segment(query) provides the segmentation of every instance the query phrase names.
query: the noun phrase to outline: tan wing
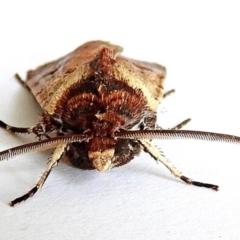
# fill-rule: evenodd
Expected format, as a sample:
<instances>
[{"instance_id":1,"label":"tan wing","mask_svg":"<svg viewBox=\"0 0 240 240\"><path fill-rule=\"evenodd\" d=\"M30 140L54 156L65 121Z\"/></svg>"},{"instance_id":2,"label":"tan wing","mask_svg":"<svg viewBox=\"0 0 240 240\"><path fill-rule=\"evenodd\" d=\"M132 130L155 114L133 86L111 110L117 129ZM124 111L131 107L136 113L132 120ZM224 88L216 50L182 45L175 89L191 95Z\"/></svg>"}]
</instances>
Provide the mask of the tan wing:
<instances>
[{"instance_id":1,"label":"tan wing","mask_svg":"<svg viewBox=\"0 0 240 240\"><path fill-rule=\"evenodd\" d=\"M119 81L124 81L130 86L135 89L141 89L147 100L149 106L152 110L156 110L157 107L163 96L163 88L166 71L164 67L155 63L150 63L126 58L120 55L116 56L123 50L120 46L109 44L111 43L100 41L91 41L93 42L88 42L82 45L74 51L63 57L55 61L46 64L39 67L35 70L28 72L26 82L38 102L44 110L53 115L56 102L62 97L62 93L73 84L81 82L79 80L93 73L90 64L86 64L96 58L100 49L107 46L112 50L114 59L116 59L116 64L113 65L113 68L115 76Z\"/></svg>"},{"instance_id":2,"label":"tan wing","mask_svg":"<svg viewBox=\"0 0 240 240\"><path fill-rule=\"evenodd\" d=\"M148 99L152 103L149 103L154 111L157 107L161 101L163 97L164 85L166 74L166 68L156 63L153 63L142 61L126 58L122 56L118 56L116 61L127 69L132 73L136 73L132 75L134 76L133 77L137 76L141 79L140 83L143 84L140 86L145 96L150 95ZM135 83L132 83L133 88L135 87L136 89Z\"/></svg>"},{"instance_id":3,"label":"tan wing","mask_svg":"<svg viewBox=\"0 0 240 240\"><path fill-rule=\"evenodd\" d=\"M52 81L57 81L65 75L74 71L77 67L82 65L92 60L103 46L107 46L111 48L115 55L124 50L119 46L110 44L110 43L102 41L92 41L86 43L82 45L72 52L65 56L52 62L43 65L34 70L28 71L26 83L41 106L44 107L42 101L45 97L40 95L43 89L51 85L52 87ZM51 88L55 91L55 86ZM59 86L59 84L56 85ZM50 87L49 90L50 92Z\"/></svg>"}]
</instances>

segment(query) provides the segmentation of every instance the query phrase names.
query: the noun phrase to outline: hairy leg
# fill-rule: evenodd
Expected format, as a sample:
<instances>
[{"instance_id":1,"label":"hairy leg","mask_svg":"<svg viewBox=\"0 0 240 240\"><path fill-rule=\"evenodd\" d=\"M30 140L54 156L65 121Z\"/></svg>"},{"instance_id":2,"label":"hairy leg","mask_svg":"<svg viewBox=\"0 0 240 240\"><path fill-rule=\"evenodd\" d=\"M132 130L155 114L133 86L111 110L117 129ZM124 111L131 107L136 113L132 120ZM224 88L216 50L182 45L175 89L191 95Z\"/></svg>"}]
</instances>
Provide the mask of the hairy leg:
<instances>
[{"instance_id":1,"label":"hairy leg","mask_svg":"<svg viewBox=\"0 0 240 240\"><path fill-rule=\"evenodd\" d=\"M22 196L15 199L9 203L10 206L14 206L16 204L26 200L30 197L32 197L44 184L52 169L60 160L65 151L67 144L62 144L56 148L48 164L46 169L42 175L41 176L36 185L28 192Z\"/></svg>"},{"instance_id":2,"label":"hairy leg","mask_svg":"<svg viewBox=\"0 0 240 240\"><path fill-rule=\"evenodd\" d=\"M192 179L185 176L172 165L161 152L158 148L153 145L150 141L146 140L139 140L139 142L142 146L145 152L149 153L156 161L160 162L167 167L174 176L180 179L186 183L189 184L196 186L210 188L214 190L218 190L218 186L216 185L200 182L192 180Z\"/></svg>"}]
</instances>

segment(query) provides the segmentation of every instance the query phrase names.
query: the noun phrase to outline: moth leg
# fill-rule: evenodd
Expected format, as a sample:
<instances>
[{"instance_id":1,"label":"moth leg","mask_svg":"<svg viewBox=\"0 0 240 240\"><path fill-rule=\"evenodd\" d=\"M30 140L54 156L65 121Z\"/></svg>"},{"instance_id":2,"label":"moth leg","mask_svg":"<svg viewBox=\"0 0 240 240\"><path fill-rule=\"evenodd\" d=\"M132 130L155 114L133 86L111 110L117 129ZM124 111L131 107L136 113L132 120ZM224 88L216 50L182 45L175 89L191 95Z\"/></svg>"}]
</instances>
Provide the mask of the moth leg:
<instances>
[{"instance_id":1,"label":"moth leg","mask_svg":"<svg viewBox=\"0 0 240 240\"><path fill-rule=\"evenodd\" d=\"M0 127L4 129L9 132L14 133L24 134L28 134L32 133L32 128L27 128L15 127L7 124L0 120Z\"/></svg>"},{"instance_id":2,"label":"moth leg","mask_svg":"<svg viewBox=\"0 0 240 240\"><path fill-rule=\"evenodd\" d=\"M172 128L170 129L174 130L178 130L182 128L184 126L189 122L192 120L189 118L183 121L179 124ZM170 90L165 93L164 92L163 98L165 98L169 96L170 95L175 92L175 89L172 89Z\"/></svg>"},{"instance_id":3,"label":"moth leg","mask_svg":"<svg viewBox=\"0 0 240 240\"><path fill-rule=\"evenodd\" d=\"M10 206L14 206L16 204L26 200L30 197L32 197L44 184L52 169L60 160L65 151L67 144L64 144L57 147L52 155L52 156L48 164L46 169L42 175L41 176L36 185L27 193L20 197L15 199L9 203Z\"/></svg>"},{"instance_id":4,"label":"moth leg","mask_svg":"<svg viewBox=\"0 0 240 240\"><path fill-rule=\"evenodd\" d=\"M183 121L174 127L170 129L172 130L178 130L182 128L184 126L192 120L189 118Z\"/></svg>"},{"instance_id":5,"label":"moth leg","mask_svg":"<svg viewBox=\"0 0 240 240\"><path fill-rule=\"evenodd\" d=\"M27 85L25 81L16 73L14 76L17 81L24 87L28 89L30 92L30 89Z\"/></svg>"},{"instance_id":6,"label":"moth leg","mask_svg":"<svg viewBox=\"0 0 240 240\"><path fill-rule=\"evenodd\" d=\"M192 180L192 179L185 176L172 165L160 151L157 147L155 147L152 143L147 140L139 140L139 142L143 147L144 151L145 151L151 155L157 162L160 162L166 166L175 177L179 178L186 183L189 184L200 187L204 187L213 189L214 190L218 190L218 186L216 185L205 183L200 182Z\"/></svg>"},{"instance_id":7,"label":"moth leg","mask_svg":"<svg viewBox=\"0 0 240 240\"><path fill-rule=\"evenodd\" d=\"M26 128L18 127L11 126L0 120L0 128L2 128L11 133L16 134L29 134L33 133L40 139L43 137L49 138L48 134L53 131L61 129L62 126L61 123L56 120L46 113L43 113L38 122L35 126Z\"/></svg>"},{"instance_id":8,"label":"moth leg","mask_svg":"<svg viewBox=\"0 0 240 240\"><path fill-rule=\"evenodd\" d=\"M172 89L168 91L163 94L163 98L164 98L170 95L175 92L175 89Z\"/></svg>"}]
</instances>

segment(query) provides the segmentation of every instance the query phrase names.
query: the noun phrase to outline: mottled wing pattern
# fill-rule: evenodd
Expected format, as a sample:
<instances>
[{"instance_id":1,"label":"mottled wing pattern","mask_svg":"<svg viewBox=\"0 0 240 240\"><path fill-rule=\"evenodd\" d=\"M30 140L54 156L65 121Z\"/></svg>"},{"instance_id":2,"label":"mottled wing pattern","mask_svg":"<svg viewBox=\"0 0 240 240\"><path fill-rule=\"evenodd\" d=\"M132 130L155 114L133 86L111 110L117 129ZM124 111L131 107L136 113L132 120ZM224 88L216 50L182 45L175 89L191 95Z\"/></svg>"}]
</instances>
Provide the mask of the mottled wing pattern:
<instances>
[{"instance_id":1,"label":"mottled wing pattern","mask_svg":"<svg viewBox=\"0 0 240 240\"><path fill-rule=\"evenodd\" d=\"M161 100L163 95L164 80L166 73L166 71L164 67L155 63L145 62L131 59L118 55L123 49L119 46L110 44L110 43L102 41L93 41L84 44L69 54L57 60L41 66L34 70L28 72L26 82L41 107L50 114L54 113L54 105L59 100L56 98L61 98L61 93L72 84L79 82L80 79L86 77L90 74L92 74L90 67L87 63L93 60L97 55L100 49L107 46L113 51L113 56L116 60L116 64L113 66L117 79L124 81L131 87L141 89L147 100L150 108L155 111Z\"/></svg>"},{"instance_id":2,"label":"mottled wing pattern","mask_svg":"<svg viewBox=\"0 0 240 240\"><path fill-rule=\"evenodd\" d=\"M151 104L153 110L156 110L163 97L164 85L166 74L166 68L156 63L153 63L142 61L126 58L122 56L119 56L116 61L127 69L134 75L134 74L141 78L141 86L138 86L142 89L143 93L146 97L149 95L149 104ZM136 83L133 83L132 86L133 88L136 87ZM145 91L147 90L148 92Z\"/></svg>"},{"instance_id":3,"label":"mottled wing pattern","mask_svg":"<svg viewBox=\"0 0 240 240\"><path fill-rule=\"evenodd\" d=\"M113 45L107 42L101 41L91 41L93 42L88 42L82 45L72 52L67 55L52 62L43 65L34 70L30 70L27 75L27 79L26 82L28 86L31 90L33 94L42 108L45 108L45 103L48 99L61 84L61 81L65 81L64 77L72 72L77 68L85 63L89 62L95 57L99 50L103 46L107 46L112 48L115 55L123 50L120 46Z\"/></svg>"}]
</instances>

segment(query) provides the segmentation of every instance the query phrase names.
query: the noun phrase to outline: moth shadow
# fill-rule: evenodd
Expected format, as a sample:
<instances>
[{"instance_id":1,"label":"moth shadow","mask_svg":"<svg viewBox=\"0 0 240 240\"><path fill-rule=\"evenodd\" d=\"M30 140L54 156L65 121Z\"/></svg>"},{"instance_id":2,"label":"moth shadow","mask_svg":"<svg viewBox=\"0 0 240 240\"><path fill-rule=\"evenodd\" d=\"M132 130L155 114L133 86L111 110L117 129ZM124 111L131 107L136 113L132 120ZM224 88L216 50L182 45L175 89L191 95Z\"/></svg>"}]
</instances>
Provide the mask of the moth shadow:
<instances>
[{"instance_id":1,"label":"moth shadow","mask_svg":"<svg viewBox=\"0 0 240 240\"><path fill-rule=\"evenodd\" d=\"M170 172L168 175L168 172L163 172L159 165L161 164L156 164L156 166L155 168L147 166L147 167L143 164L135 164L129 167L134 169L133 171L138 173L140 176L143 175L149 175L147 176L156 178L155 177L160 180L163 179L174 182L174 183L179 182L181 183L181 181L180 181L172 175L171 174Z\"/></svg>"},{"instance_id":2,"label":"moth shadow","mask_svg":"<svg viewBox=\"0 0 240 240\"><path fill-rule=\"evenodd\" d=\"M141 162L141 159L136 159L136 161L132 161L128 164L124 166L122 166L122 170L125 174L125 176L128 175L134 174L135 177L137 175L140 179L142 175L145 178L156 178L160 181L164 179L164 180L171 181L175 183L180 182L181 184L181 181L173 176L169 171L169 173L163 169L161 168L161 164L155 164L155 166L154 167L152 163L150 164L146 164L148 161Z\"/></svg>"}]
</instances>

